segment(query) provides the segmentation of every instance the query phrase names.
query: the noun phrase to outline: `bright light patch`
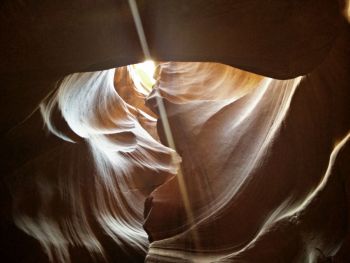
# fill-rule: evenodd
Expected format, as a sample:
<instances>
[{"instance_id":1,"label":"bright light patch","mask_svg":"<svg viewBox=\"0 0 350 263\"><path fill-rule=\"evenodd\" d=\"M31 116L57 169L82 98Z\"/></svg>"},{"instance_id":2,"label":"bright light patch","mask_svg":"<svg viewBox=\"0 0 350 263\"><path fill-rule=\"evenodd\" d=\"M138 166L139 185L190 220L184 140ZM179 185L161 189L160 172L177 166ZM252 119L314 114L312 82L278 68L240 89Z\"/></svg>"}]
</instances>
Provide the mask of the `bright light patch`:
<instances>
[{"instance_id":1,"label":"bright light patch","mask_svg":"<svg viewBox=\"0 0 350 263\"><path fill-rule=\"evenodd\" d=\"M151 60L150 60L145 61L145 62L137 64L131 66L131 72L130 72L135 83L136 84L137 83L139 87L137 88L141 88L143 89L143 93L149 94L152 89L153 85L157 82L156 81L153 76L155 72L156 66L155 62Z\"/></svg>"}]
</instances>

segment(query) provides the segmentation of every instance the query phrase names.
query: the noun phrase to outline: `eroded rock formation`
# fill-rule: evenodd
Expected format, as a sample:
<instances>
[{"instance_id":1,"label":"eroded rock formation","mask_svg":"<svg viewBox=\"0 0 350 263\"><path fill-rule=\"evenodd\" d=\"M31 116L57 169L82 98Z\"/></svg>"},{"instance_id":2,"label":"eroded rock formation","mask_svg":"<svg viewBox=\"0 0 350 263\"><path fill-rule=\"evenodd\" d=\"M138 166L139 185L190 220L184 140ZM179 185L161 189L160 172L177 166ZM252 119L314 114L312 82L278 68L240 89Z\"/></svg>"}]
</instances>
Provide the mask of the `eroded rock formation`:
<instances>
[{"instance_id":1,"label":"eroded rock formation","mask_svg":"<svg viewBox=\"0 0 350 263\"><path fill-rule=\"evenodd\" d=\"M81 71L102 70L143 61L142 53L128 5L122 1L106 1L102 3L74 1L53 2L7 1L1 3L1 71L3 86L1 101L2 255L9 262L46 262L48 257L42 254L37 242L13 226L13 217L19 227L38 240L55 259L68 260L67 255L75 262L88 262L103 250L107 261L143 262L148 244L146 232L142 230L143 222L151 242L146 262L299 262L303 261L320 262L332 259L337 262L345 262L349 257L349 145L347 135L349 131L350 31L343 14L344 1L250 1L175 1L138 1L152 56L159 61L209 61L227 64L161 62L156 88L147 100L149 110L142 104L146 97L137 91L125 68L118 69L113 81L113 70L91 73L74 74L57 83L64 75ZM189 219L178 183L170 150L158 142L167 143L159 120L156 133L157 95L163 98L178 153L182 158L182 169L192 213ZM47 132L38 105L43 102L41 109L49 127L58 137ZM237 67L260 75L244 72Z\"/></svg>"}]
</instances>

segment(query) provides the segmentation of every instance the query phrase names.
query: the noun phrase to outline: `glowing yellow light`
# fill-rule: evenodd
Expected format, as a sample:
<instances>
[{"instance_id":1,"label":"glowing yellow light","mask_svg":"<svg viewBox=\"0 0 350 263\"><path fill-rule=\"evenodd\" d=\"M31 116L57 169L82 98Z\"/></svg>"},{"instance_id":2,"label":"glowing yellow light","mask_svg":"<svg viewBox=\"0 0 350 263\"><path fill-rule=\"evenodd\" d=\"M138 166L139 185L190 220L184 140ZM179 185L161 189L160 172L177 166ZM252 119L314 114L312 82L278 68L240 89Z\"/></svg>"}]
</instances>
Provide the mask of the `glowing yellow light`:
<instances>
[{"instance_id":1,"label":"glowing yellow light","mask_svg":"<svg viewBox=\"0 0 350 263\"><path fill-rule=\"evenodd\" d=\"M145 61L145 62L133 65L133 68L136 74L135 74L138 79L139 83L149 92L152 90L152 86L156 83L156 81L153 76L155 72L156 66L155 62L151 60L150 60Z\"/></svg>"},{"instance_id":2,"label":"glowing yellow light","mask_svg":"<svg viewBox=\"0 0 350 263\"><path fill-rule=\"evenodd\" d=\"M136 65L139 69L146 73L146 74L149 78L154 80L153 78L155 70L155 66L156 68L154 61L150 60L148 60L144 62Z\"/></svg>"}]
</instances>

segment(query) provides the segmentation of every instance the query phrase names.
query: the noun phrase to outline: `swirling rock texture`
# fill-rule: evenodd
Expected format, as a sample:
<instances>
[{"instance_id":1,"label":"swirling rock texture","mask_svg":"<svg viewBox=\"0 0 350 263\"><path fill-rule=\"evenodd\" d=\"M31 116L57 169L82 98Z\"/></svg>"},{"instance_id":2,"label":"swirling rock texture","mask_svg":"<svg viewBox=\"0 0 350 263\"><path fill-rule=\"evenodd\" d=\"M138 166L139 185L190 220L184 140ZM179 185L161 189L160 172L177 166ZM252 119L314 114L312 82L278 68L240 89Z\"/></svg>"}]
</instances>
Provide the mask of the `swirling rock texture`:
<instances>
[{"instance_id":1,"label":"swirling rock texture","mask_svg":"<svg viewBox=\"0 0 350 263\"><path fill-rule=\"evenodd\" d=\"M159 65L156 88L147 99L133 83L125 67L116 71L107 69L141 62L143 57L127 1L44 1L2 1L1 6L1 77L2 81L1 112L1 256L4 262L43 262L50 260L81 262L104 260L115 262L259 262L347 262L349 258L349 170L350 90L350 30L344 14L346 7L344 1L276 1L137 1L151 53L157 61L207 61L219 63L194 63L164 62ZM163 99L178 154L182 157L181 168L185 189L179 186L172 150L162 145L167 143L161 120L155 127L159 112L157 96ZM64 75L76 72L105 70L100 72L72 74L57 83Z\"/></svg>"},{"instance_id":2,"label":"swirling rock texture","mask_svg":"<svg viewBox=\"0 0 350 263\"><path fill-rule=\"evenodd\" d=\"M327 90L327 76L322 84L317 84L313 81L329 69L326 62L315 73L318 77L312 75L285 81L263 78L220 65L170 63L161 65L159 81L149 102L155 107L153 96L161 95L164 99L177 150L183 159L182 166L188 199L193 212L192 219L186 211L180 187L176 177L156 189L148 199L145 227L152 241L146 262L316 262L335 255L346 234L346 192L342 183L344 174L338 173L338 158L350 158L345 153L349 138L348 121L340 121L342 127L333 124L336 114L349 114L348 100L342 91L336 107L325 102L339 92ZM210 89L203 89L202 85L210 85ZM325 105L321 112L317 105Z\"/></svg>"}]
</instances>

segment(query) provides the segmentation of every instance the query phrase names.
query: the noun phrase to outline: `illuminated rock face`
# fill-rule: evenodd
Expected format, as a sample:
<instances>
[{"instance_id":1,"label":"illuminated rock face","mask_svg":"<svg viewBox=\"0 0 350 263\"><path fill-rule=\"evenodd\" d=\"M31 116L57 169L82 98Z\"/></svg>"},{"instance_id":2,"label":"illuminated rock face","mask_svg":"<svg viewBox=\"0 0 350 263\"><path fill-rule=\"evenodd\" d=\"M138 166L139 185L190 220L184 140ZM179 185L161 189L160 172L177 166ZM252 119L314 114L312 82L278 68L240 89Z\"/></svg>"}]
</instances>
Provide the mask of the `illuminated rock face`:
<instances>
[{"instance_id":1,"label":"illuminated rock face","mask_svg":"<svg viewBox=\"0 0 350 263\"><path fill-rule=\"evenodd\" d=\"M237 262L279 262L322 261L334 255L342 245L334 259L344 263L348 257L349 243L347 209L349 203L349 147L346 136L350 129L349 118L349 26L342 20L336 1L251 1L231 2L185 1L147 1L140 8L152 54L159 61L216 61L267 76L262 77L220 64L162 63L157 88L164 100L177 149L182 158L182 167L191 209L190 219L184 205L176 177L170 178L176 169L170 161L171 150L159 144L156 129L157 95L156 91L146 100L153 113L142 104L145 98L134 86L125 68L121 68L113 81L113 70L101 72L70 75L60 88L69 87L60 106L65 119L61 117L54 101L41 105L47 122L57 126L48 128L62 139L46 133L37 105L55 88L53 82L64 74L87 70L99 70L141 61L142 57L129 10L124 3L107 1L98 7L92 2L84 6L79 2L31 4L13 1L5 2L2 7L1 28L4 37L1 42L1 69L4 83L3 100L1 104L2 158L1 173L11 188L12 198L1 184L4 208L1 219L4 223L3 248L11 258L20 258L27 253L26 262L44 262L46 255L32 256L38 248L9 224L14 207L16 224L39 241L53 258L66 261L70 253L73 262L88 262L92 258L81 247L93 253L105 252L108 262L143 262L148 241L142 222L151 241L147 262ZM166 140L159 122L158 129L160 140L165 144ZM90 101L91 108L80 107ZM280 81L268 77L291 79Z\"/></svg>"},{"instance_id":2,"label":"illuminated rock face","mask_svg":"<svg viewBox=\"0 0 350 263\"><path fill-rule=\"evenodd\" d=\"M147 262L255 262L317 262L335 256L345 237L347 226L347 192L344 188L343 181L349 168L350 121L343 117L350 115L348 82L349 78L349 59L349 48L345 46L350 37L346 32L337 42L329 56L318 69L302 78L283 81L260 78L247 73L220 65L169 63L161 65L159 81L155 88L164 98L177 149L183 159L182 167L193 215L188 216L176 177L155 190L147 202L145 227L152 241L148 255ZM150 98L149 104L155 107L154 98ZM337 85L332 84L335 74L338 81ZM164 136L159 125L160 133L164 141Z\"/></svg>"}]
</instances>

